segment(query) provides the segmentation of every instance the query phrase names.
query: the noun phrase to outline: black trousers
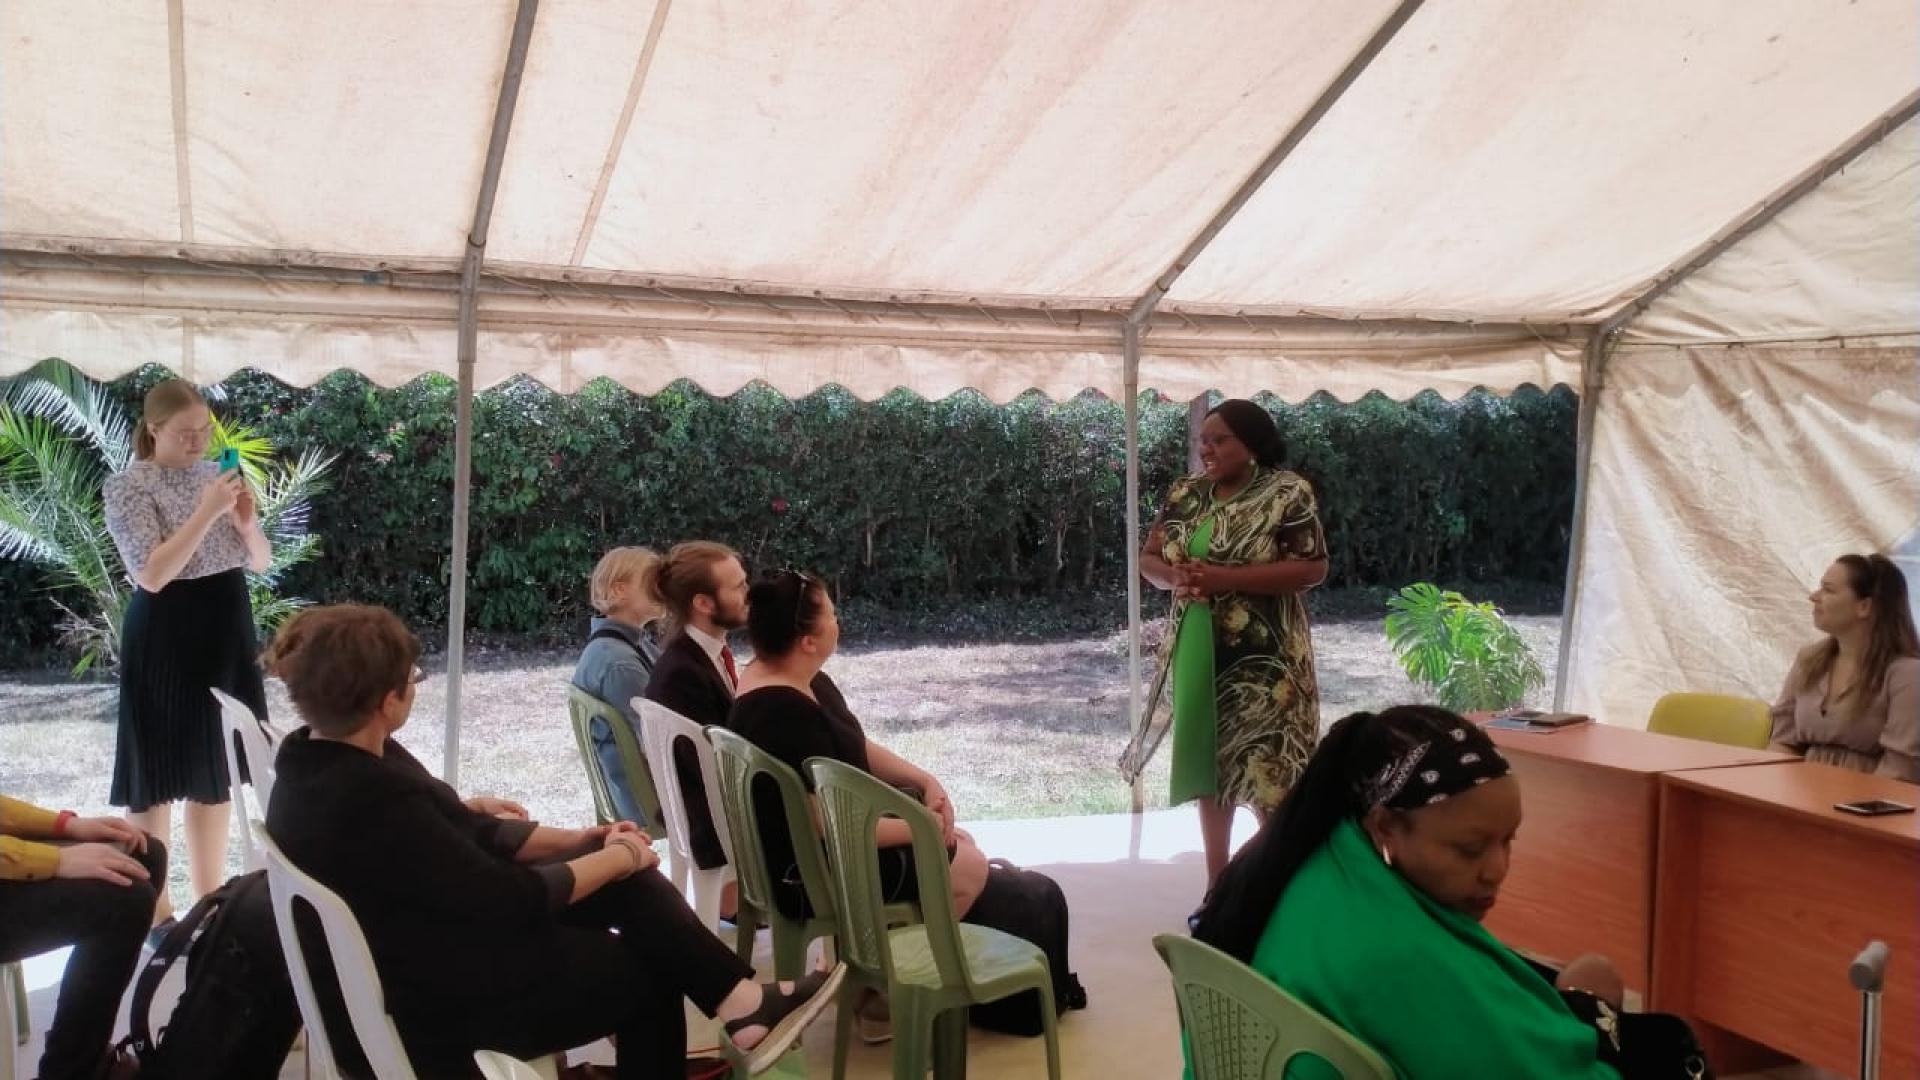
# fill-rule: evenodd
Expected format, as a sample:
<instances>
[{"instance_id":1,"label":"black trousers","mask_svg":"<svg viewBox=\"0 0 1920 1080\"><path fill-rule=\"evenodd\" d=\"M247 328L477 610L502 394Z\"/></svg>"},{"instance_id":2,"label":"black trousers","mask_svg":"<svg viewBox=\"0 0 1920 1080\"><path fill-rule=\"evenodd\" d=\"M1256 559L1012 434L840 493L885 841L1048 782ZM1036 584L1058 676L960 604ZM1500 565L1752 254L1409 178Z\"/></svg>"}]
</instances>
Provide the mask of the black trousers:
<instances>
[{"instance_id":1,"label":"black trousers","mask_svg":"<svg viewBox=\"0 0 1920 1080\"><path fill-rule=\"evenodd\" d=\"M157 890L165 887L167 856L163 843L149 836L146 853L137 857L150 873L150 881L124 886L97 880L0 881L0 962L14 961L69 945L74 947L64 973L39 1069L40 1080L93 1080L109 1046L120 1001L132 977L155 909ZM0 1052L15 1051L7 1045Z\"/></svg>"},{"instance_id":2,"label":"black trousers","mask_svg":"<svg viewBox=\"0 0 1920 1080\"><path fill-rule=\"evenodd\" d=\"M560 923L537 958L522 957L501 972L485 997L465 996L459 1007L422 1009L395 1016L402 1038L421 1078L477 1076L471 1057L474 1049L495 1049L527 1061L586 1044L611 1034L617 1039L618 1076L631 1079L684 1076L686 1037L682 998L711 1016L740 982L753 979L754 971L705 927L661 873L652 869L608 885L556 917Z\"/></svg>"}]
</instances>

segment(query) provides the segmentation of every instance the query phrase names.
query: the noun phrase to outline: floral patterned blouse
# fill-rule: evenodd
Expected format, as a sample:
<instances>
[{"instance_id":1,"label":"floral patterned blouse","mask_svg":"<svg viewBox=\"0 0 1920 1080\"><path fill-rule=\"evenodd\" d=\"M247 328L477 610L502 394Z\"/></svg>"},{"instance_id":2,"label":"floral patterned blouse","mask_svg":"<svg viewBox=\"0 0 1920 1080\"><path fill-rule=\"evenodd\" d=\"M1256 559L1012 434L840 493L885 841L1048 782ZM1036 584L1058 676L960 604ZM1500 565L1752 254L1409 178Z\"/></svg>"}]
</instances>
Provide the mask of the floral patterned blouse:
<instances>
[{"instance_id":1,"label":"floral patterned blouse","mask_svg":"<svg viewBox=\"0 0 1920 1080\"><path fill-rule=\"evenodd\" d=\"M130 576L138 573L156 548L183 527L193 513L207 484L220 475L219 463L204 460L182 468L165 467L150 461L133 461L126 469L108 478L104 486L105 522ZM206 577L248 565L248 549L230 515L222 515L208 530L200 545L176 577L182 579Z\"/></svg>"}]
</instances>

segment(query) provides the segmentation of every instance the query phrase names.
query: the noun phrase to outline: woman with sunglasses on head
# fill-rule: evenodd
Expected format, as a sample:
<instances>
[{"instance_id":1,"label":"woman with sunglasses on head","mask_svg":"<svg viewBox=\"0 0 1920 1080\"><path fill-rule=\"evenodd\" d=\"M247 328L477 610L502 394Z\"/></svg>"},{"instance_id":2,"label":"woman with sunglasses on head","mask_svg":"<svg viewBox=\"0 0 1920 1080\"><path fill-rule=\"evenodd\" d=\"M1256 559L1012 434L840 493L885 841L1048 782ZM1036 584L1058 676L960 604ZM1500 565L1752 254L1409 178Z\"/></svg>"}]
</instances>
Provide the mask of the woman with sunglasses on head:
<instances>
[{"instance_id":1,"label":"woman with sunglasses on head","mask_svg":"<svg viewBox=\"0 0 1920 1080\"><path fill-rule=\"evenodd\" d=\"M206 458L213 423L209 408L193 384L173 378L148 391L133 437L134 461L104 483L105 522L134 586L121 626L118 735L109 802L126 808L135 827L164 841L169 837L172 803L185 800L186 849L193 892L204 896L219 886L226 874L230 790L220 715L209 689L225 690L264 720L266 707L245 570L266 570L272 553L244 478ZM172 912L164 886L154 918L163 922Z\"/></svg>"},{"instance_id":2,"label":"woman with sunglasses on head","mask_svg":"<svg viewBox=\"0 0 1920 1080\"><path fill-rule=\"evenodd\" d=\"M1279 804L1299 775L1313 750L1319 726L1319 699L1303 593L1326 579L1328 564L1314 487L1284 465L1286 449L1272 416L1251 401L1224 400L1208 413L1200 432L1202 472L1174 484L1140 555L1145 580L1172 594L1171 626L1160 657L1173 700L1171 802L1198 801L1209 883L1227 863L1233 813L1247 804L1263 817Z\"/></svg>"},{"instance_id":3,"label":"woman with sunglasses on head","mask_svg":"<svg viewBox=\"0 0 1920 1080\"><path fill-rule=\"evenodd\" d=\"M1522 818L1521 785L1485 731L1455 714L1429 705L1350 714L1331 728L1287 797L1227 867L1192 920L1194 937L1240 960L1379 1053L1400 1077L1439 1080L1521 1077L1538 1080L1601 1080L1708 1076L1707 1064L1685 1022L1662 1014L1624 1014L1622 977L1603 957L1584 956L1557 972L1532 965L1482 927L1507 876ZM1316 1059L1289 1066L1287 1080L1334 1080L1332 1069Z\"/></svg>"},{"instance_id":4,"label":"woman with sunglasses on head","mask_svg":"<svg viewBox=\"0 0 1920 1080\"><path fill-rule=\"evenodd\" d=\"M1812 761L1920 783L1920 643L1909 602L1907 580L1897 565L1881 554L1847 554L1830 566L1810 596L1813 625L1827 636L1799 652L1773 710L1772 744Z\"/></svg>"},{"instance_id":5,"label":"woman with sunglasses on head","mask_svg":"<svg viewBox=\"0 0 1920 1080\"><path fill-rule=\"evenodd\" d=\"M476 1076L473 1051L492 1048L528 1060L616 1035L617 1075L623 1078L682 1076L686 1049L683 999L719 1020L752 1074L775 1063L835 992L845 970L839 967L787 983L756 983L752 969L707 929L658 869L648 836L627 822L576 830L541 826L496 806L465 803L393 739L414 705L419 643L396 616L381 608L343 605L307 609L276 633L266 662L283 681L306 726L287 735L279 752L266 830L290 861L341 896L367 939L396 1028L417 1073L424 1078Z\"/></svg>"},{"instance_id":6,"label":"woman with sunglasses on head","mask_svg":"<svg viewBox=\"0 0 1920 1080\"><path fill-rule=\"evenodd\" d=\"M964 917L984 889L990 868L969 834L954 825L954 807L935 777L869 739L834 682L822 669L837 647L839 634L834 602L820 580L788 569L764 577L752 586L748 600L748 637L754 651L754 662L745 670L727 727L788 765L806 780L805 759L818 756L846 762L904 789L917 790L927 807L938 816L949 848L955 915ZM806 898L775 791L756 792L756 810L763 823L769 865L782 895L776 901L789 917L806 917ZM890 903L916 900L917 886L906 823L888 820L879 825L884 900Z\"/></svg>"}]
</instances>

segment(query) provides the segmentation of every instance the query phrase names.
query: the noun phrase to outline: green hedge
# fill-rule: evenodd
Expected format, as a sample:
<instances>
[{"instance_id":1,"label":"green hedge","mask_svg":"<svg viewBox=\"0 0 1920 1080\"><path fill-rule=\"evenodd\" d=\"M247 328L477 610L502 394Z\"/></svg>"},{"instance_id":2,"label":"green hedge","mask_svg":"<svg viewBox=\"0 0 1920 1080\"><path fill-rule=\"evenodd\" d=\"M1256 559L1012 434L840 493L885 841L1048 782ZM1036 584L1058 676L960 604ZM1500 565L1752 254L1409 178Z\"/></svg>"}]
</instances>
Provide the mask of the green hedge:
<instances>
[{"instance_id":1,"label":"green hedge","mask_svg":"<svg viewBox=\"0 0 1920 1080\"><path fill-rule=\"evenodd\" d=\"M721 399L682 383L645 399L604 382L567 397L520 380L476 399L469 606L472 624L485 632L575 634L585 611L585 575L607 545L711 537L732 543L758 565L795 564L827 576L858 608L915 611L991 599L1056 600L1071 608L1120 593L1124 578L1123 427L1121 406L1092 394L1055 404L1032 394L1002 408L970 392L931 402L901 391L867 404L834 387L793 401L758 386ZM1296 406L1272 401L1298 464L1320 483L1336 585L1394 588L1412 580L1509 581L1559 589L1570 523L1576 399L1570 392L1523 389L1509 397L1475 393L1453 404L1429 393L1404 404L1373 396L1349 405L1320 397ZM347 372L301 390L249 371L227 381L218 411L251 424L289 453L312 445L340 455L311 516L325 553L289 576L288 591L319 600L379 601L424 630L445 623L453 456L453 383L436 377L384 391ZM1187 404L1143 397L1142 443L1145 514L1185 464ZM0 568L0 618L34 628L19 640L45 643L53 611L46 597L16 587L18 568ZM114 385L132 403L159 374L150 371Z\"/></svg>"}]
</instances>

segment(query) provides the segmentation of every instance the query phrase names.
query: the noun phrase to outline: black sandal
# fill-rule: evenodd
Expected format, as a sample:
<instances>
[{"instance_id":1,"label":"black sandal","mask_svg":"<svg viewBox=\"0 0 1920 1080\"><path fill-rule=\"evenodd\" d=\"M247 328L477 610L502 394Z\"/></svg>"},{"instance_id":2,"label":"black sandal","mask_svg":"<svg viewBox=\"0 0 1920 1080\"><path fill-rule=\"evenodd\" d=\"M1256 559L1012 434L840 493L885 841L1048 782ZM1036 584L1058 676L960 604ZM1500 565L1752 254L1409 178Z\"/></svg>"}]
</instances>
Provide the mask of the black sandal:
<instances>
[{"instance_id":1,"label":"black sandal","mask_svg":"<svg viewBox=\"0 0 1920 1080\"><path fill-rule=\"evenodd\" d=\"M724 1024L724 1033L731 1044L736 1033L750 1027L759 1026L767 1029L766 1034L750 1049L741 1050L736 1046L748 1075L757 1075L778 1062L798 1039L800 1035L834 997L844 979L846 969L843 962L828 971L811 973L795 981L793 992L783 992L777 983L761 984L763 1002L754 1012Z\"/></svg>"}]
</instances>

